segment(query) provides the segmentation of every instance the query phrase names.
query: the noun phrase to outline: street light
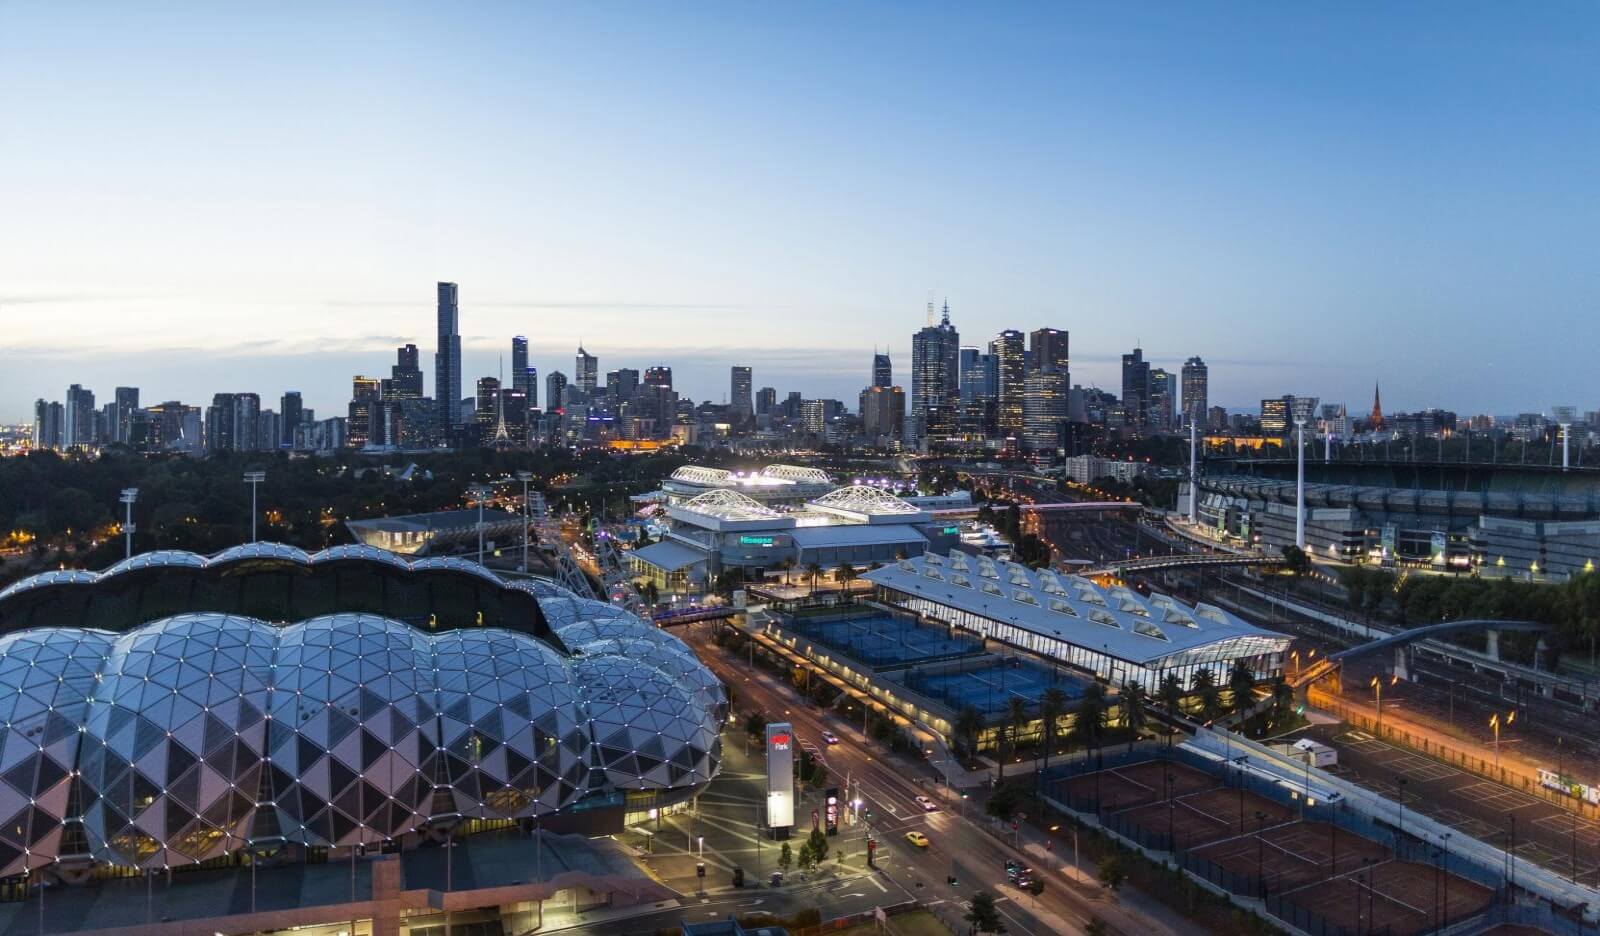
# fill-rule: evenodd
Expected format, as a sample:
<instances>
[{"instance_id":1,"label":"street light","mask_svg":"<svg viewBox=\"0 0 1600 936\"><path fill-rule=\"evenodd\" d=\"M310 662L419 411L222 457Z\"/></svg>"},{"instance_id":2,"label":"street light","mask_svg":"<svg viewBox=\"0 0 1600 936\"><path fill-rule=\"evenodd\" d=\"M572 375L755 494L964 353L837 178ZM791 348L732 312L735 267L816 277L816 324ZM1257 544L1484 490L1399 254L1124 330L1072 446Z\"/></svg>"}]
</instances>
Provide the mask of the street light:
<instances>
[{"instance_id":1,"label":"street light","mask_svg":"<svg viewBox=\"0 0 1600 936\"><path fill-rule=\"evenodd\" d=\"M489 496L491 492L487 486L481 485L474 485L468 489L469 501L476 500L478 511L477 525L478 539L477 562L481 566L484 560L484 524L483 509L485 501Z\"/></svg>"},{"instance_id":2,"label":"street light","mask_svg":"<svg viewBox=\"0 0 1600 936\"><path fill-rule=\"evenodd\" d=\"M1500 731L1502 723L1499 713L1497 711L1491 718L1489 723L1494 733L1494 739L1495 767L1499 769L1500 759ZM1506 717L1504 724L1509 727L1515 720L1516 712L1514 708Z\"/></svg>"},{"instance_id":3,"label":"street light","mask_svg":"<svg viewBox=\"0 0 1600 936\"><path fill-rule=\"evenodd\" d=\"M522 482L523 490L522 506L523 510L523 544L521 570L525 574L528 569L529 539L529 518L528 514L529 494L529 483L533 479L533 475L530 471L520 470L516 473L516 478Z\"/></svg>"},{"instance_id":4,"label":"street light","mask_svg":"<svg viewBox=\"0 0 1600 936\"><path fill-rule=\"evenodd\" d=\"M243 476L244 483L250 484L252 489L251 524L251 542L257 542L257 493L259 484L264 482L266 475L265 471L248 471Z\"/></svg>"},{"instance_id":5,"label":"street light","mask_svg":"<svg viewBox=\"0 0 1600 936\"><path fill-rule=\"evenodd\" d=\"M132 518L132 508L137 498L138 488L128 488L121 492L120 501L126 508L123 528L125 536L125 558L131 558L132 538L135 528Z\"/></svg>"}]
</instances>

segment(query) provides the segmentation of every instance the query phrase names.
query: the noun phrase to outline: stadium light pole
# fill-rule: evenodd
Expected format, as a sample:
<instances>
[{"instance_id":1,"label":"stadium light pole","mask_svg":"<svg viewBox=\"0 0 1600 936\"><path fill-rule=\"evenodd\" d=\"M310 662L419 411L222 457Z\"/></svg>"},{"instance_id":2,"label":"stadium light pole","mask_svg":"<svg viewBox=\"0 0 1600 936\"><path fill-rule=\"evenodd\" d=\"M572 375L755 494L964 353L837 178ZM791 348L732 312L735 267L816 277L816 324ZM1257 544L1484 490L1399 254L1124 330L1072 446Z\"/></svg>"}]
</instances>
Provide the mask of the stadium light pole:
<instances>
[{"instance_id":1,"label":"stadium light pole","mask_svg":"<svg viewBox=\"0 0 1600 936\"><path fill-rule=\"evenodd\" d=\"M529 517L528 513L529 493L529 483L533 479L533 475L530 471L523 470L516 472L516 478L522 482L523 492L522 506L523 510L523 542L521 570L524 574L528 571L529 539Z\"/></svg>"},{"instance_id":2,"label":"stadium light pole","mask_svg":"<svg viewBox=\"0 0 1600 936\"><path fill-rule=\"evenodd\" d=\"M251 522L251 543L257 542L257 495L259 484L264 482L266 475L265 471L249 471L244 474L243 481L251 486L252 491Z\"/></svg>"},{"instance_id":3,"label":"stadium light pole","mask_svg":"<svg viewBox=\"0 0 1600 936\"><path fill-rule=\"evenodd\" d=\"M135 530L135 526L132 520L132 509L138 494L138 488L130 487L121 492L120 501L125 507L125 522L123 526L125 537L125 558L131 558L132 542L132 537Z\"/></svg>"},{"instance_id":4,"label":"stadium light pole","mask_svg":"<svg viewBox=\"0 0 1600 936\"><path fill-rule=\"evenodd\" d=\"M1192 526L1197 525L1197 508L1198 496L1197 473L1197 421L1191 412L1190 423L1190 466L1189 475L1190 487L1189 522Z\"/></svg>"},{"instance_id":5,"label":"stadium light pole","mask_svg":"<svg viewBox=\"0 0 1600 936\"><path fill-rule=\"evenodd\" d=\"M1303 551L1305 547L1305 479L1304 436L1305 419L1296 417L1294 424L1296 428L1297 448L1297 490L1296 513L1296 547Z\"/></svg>"},{"instance_id":6,"label":"stadium light pole","mask_svg":"<svg viewBox=\"0 0 1600 936\"><path fill-rule=\"evenodd\" d=\"M476 525L478 536L477 561L480 567L483 563L485 546L483 509L485 501L490 493L488 488L483 485L473 485L468 491L469 497L476 500L478 509L478 516Z\"/></svg>"}]
</instances>

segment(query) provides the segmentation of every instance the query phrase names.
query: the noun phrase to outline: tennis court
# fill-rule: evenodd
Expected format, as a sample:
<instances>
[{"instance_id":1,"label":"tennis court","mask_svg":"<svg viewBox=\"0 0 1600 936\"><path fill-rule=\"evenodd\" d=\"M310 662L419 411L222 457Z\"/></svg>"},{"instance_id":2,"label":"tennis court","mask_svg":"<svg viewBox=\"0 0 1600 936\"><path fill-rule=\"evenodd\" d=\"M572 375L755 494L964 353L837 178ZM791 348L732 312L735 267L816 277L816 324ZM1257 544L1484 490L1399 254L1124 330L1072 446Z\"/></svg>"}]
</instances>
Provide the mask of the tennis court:
<instances>
[{"instance_id":1,"label":"tennis court","mask_svg":"<svg viewBox=\"0 0 1600 936\"><path fill-rule=\"evenodd\" d=\"M1323 823L1298 822L1268 829L1260 837L1254 833L1205 846L1195 851L1198 856L1235 874L1253 878L1260 871L1268 893L1282 893L1327 879L1334 873L1336 854L1339 873L1377 861L1388 858L1388 850L1376 843Z\"/></svg>"},{"instance_id":2,"label":"tennis court","mask_svg":"<svg viewBox=\"0 0 1600 936\"><path fill-rule=\"evenodd\" d=\"M1109 812L1164 800L1167 791L1180 795L1217 787L1218 781L1204 772L1177 762L1152 760L1139 762L1056 781L1053 789L1058 796L1064 796L1069 802L1088 803L1097 801Z\"/></svg>"},{"instance_id":3,"label":"tennis court","mask_svg":"<svg viewBox=\"0 0 1600 936\"><path fill-rule=\"evenodd\" d=\"M785 626L817 643L848 655L876 669L886 667L925 663L984 653L982 640L967 636L952 636L948 629L920 624L912 618L886 614L873 614L857 618L825 620L797 619Z\"/></svg>"},{"instance_id":4,"label":"tennis court","mask_svg":"<svg viewBox=\"0 0 1600 936\"><path fill-rule=\"evenodd\" d=\"M982 666L931 674L914 670L906 674L905 684L908 688L941 702L957 711L969 706L988 717L1006 713L1012 698L1022 698L1031 712L1036 712L1043 693L1052 687L1062 690L1069 705L1083 696L1085 683L1078 679L1018 658L1004 658Z\"/></svg>"}]
</instances>

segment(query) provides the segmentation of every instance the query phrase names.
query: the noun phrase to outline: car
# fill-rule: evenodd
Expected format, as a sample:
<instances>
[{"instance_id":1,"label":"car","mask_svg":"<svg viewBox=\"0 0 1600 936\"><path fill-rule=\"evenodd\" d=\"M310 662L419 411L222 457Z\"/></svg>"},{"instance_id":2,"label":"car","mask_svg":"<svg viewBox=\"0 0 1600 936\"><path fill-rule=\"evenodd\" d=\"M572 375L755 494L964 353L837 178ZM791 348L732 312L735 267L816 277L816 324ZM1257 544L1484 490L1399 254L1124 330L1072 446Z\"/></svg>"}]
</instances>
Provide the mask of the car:
<instances>
[{"instance_id":1,"label":"car","mask_svg":"<svg viewBox=\"0 0 1600 936\"><path fill-rule=\"evenodd\" d=\"M915 802L926 812L933 812L939 810L939 806L930 798L922 795L914 796Z\"/></svg>"},{"instance_id":2,"label":"car","mask_svg":"<svg viewBox=\"0 0 1600 936\"><path fill-rule=\"evenodd\" d=\"M822 731L821 736L825 743L831 745L839 743L839 737L830 731Z\"/></svg>"},{"instance_id":3,"label":"car","mask_svg":"<svg viewBox=\"0 0 1600 936\"><path fill-rule=\"evenodd\" d=\"M913 830L905 833L906 840L916 847L921 848L925 848L929 847L929 840L926 835L918 831Z\"/></svg>"}]
</instances>

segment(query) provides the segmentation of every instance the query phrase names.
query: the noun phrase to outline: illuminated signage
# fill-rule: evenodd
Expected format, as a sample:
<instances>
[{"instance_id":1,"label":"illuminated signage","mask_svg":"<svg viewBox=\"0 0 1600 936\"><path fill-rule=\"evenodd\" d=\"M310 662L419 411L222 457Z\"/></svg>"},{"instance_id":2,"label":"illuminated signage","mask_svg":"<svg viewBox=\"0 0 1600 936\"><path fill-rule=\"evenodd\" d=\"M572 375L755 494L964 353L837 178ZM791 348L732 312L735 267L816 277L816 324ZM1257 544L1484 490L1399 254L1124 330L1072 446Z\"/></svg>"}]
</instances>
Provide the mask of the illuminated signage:
<instances>
[{"instance_id":1,"label":"illuminated signage","mask_svg":"<svg viewBox=\"0 0 1600 936\"><path fill-rule=\"evenodd\" d=\"M793 828L795 803L794 786L794 759L792 726L787 723L772 723L767 725L765 735L765 744L767 775L767 824L770 829Z\"/></svg>"},{"instance_id":2,"label":"illuminated signage","mask_svg":"<svg viewBox=\"0 0 1600 936\"><path fill-rule=\"evenodd\" d=\"M834 836L838 834L839 805L839 792L837 788L830 788L826 791L825 808L825 835Z\"/></svg>"},{"instance_id":3,"label":"illuminated signage","mask_svg":"<svg viewBox=\"0 0 1600 936\"><path fill-rule=\"evenodd\" d=\"M742 535L739 538L740 545L747 546L758 546L769 547L775 545L775 538L772 536Z\"/></svg>"},{"instance_id":4,"label":"illuminated signage","mask_svg":"<svg viewBox=\"0 0 1600 936\"><path fill-rule=\"evenodd\" d=\"M947 526L942 529L942 533L945 535L959 535L960 531L960 526Z\"/></svg>"}]
</instances>

